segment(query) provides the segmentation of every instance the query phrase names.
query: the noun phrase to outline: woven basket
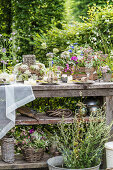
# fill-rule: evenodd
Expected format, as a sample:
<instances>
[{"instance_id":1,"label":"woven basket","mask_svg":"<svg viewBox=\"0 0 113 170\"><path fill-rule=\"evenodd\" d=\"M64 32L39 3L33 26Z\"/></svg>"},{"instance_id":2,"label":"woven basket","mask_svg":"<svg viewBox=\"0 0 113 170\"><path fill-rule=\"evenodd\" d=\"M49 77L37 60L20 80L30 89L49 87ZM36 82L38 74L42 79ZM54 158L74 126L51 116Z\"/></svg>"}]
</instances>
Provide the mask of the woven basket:
<instances>
[{"instance_id":1,"label":"woven basket","mask_svg":"<svg viewBox=\"0 0 113 170\"><path fill-rule=\"evenodd\" d=\"M41 148L38 150L34 148L28 147L24 147L26 148L22 149L22 151L24 158L26 161L31 163L39 161L43 156L44 154L44 150Z\"/></svg>"},{"instance_id":2,"label":"woven basket","mask_svg":"<svg viewBox=\"0 0 113 170\"><path fill-rule=\"evenodd\" d=\"M14 138L10 138L4 137L1 142L1 148L2 160L8 163L13 163L15 159L14 158Z\"/></svg>"}]
</instances>

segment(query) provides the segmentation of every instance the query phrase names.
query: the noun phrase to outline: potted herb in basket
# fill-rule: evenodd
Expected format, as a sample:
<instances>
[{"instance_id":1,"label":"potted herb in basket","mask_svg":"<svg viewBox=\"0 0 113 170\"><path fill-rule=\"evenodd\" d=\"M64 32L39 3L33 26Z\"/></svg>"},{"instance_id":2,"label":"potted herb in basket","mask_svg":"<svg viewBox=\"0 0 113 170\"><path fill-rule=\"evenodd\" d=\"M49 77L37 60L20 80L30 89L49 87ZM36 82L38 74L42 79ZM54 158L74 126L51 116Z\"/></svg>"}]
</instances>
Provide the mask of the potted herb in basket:
<instances>
[{"instance_id":1,"label":"potted herb in basket","mask_svg":"<svg viewBox=\"0 0 113 170\"><path fill-rule=\"evenodd\" d=\"M27 128L28 129L22 129L20 133L18 135L20 134L20 136L17 136L16 143L16 144L19 149L20 147L24 158L27 162L36 162L42 158L44 154L44 152L46 148L48 145L48 140L46 134L41 130L40 129L36 130Z\"/></svg>"},{"instance_id":2,"label":"potted herb in basket","mask_svg":"<svg viewBox=\"0 0 113 170\"><path fill-rule=\"evenodd\" d=\"M71 169L75 169L82 170L80 169L93 170L99 170L99 166L101 161L102 153L103 147L104 149L104 144L108 139L110 136L110 130L112 125L106 125L106 119L104 111L102 109L98 109L96 113L96 118L92 115L90 115L89 120L87 123L84 118L82 116L78 118L78 114L75 118L73 124L69 124L67 125L62 122L59 126L59 134L57 134L57 142L59 149L62 154L62 156L54 157L49 159L48 162L49 169L53 170L57 168L57 170L62 170Z\"/></svg>"}]
</instances>

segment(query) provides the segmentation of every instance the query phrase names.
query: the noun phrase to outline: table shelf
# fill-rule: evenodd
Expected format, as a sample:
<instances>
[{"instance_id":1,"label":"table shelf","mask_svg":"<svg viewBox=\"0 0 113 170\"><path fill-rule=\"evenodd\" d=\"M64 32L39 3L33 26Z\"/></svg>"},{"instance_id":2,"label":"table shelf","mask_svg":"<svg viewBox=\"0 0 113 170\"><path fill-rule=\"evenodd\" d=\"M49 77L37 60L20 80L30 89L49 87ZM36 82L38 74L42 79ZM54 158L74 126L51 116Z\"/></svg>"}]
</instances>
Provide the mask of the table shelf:
<instances>
[{"instance_id":1,"label":"table shelf","mask_svg":"<svg viewBox=\"0 0 113 170\"><path fill-rule=\"evenodd\" d=\"M56 117L51 117L47 116L44 114L38 114L39 121L33 118L32 118L25 116L21 115L17 115L16 120L16 125L30 125L45 124L56 124L61 122L62 120L62 118ZM64 122L67 123L73 123L74 117L72 116L68 118L64 118ZM89 121L89 117L87 116L88 117L84 117L85 122L86 121Z\"/></svg>"},{"instance_id":2,"label":"table shelf","mask_svg":"<svg viewBox=\"0 0 113 170\"><path fill-rule=\"evenodd\" d=\"M12 169L10 170L15 169L28 169L32 168L30 169L39 168L47 168L47 160L51 157L49 155L45 153L43 159L39 161L38 161L35 163L29 163L24 160L23 159L21 155L15 156L15 162L11 164L7 163L6 163L0 159L0 169L2 170L6 169L8 170Z\"/></svg>"}]
</instances>

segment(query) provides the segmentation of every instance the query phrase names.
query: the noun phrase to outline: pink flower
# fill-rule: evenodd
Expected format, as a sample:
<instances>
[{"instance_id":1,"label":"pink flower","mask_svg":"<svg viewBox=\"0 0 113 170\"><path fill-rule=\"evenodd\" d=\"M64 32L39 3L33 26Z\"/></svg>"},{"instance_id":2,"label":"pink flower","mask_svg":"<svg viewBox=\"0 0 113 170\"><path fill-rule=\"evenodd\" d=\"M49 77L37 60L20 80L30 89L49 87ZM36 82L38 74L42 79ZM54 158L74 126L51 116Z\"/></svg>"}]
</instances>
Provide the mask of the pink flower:
<instances>
[{"instance_id":1,"label":"pink flower","mask_svg":"<svg viewBox=\"0 0 113 170\"><path fill-rule=\"evenodd\" d=\"M72 55L71 60L77 61L79 59L75 56L73 56Z\"/></svg>"}]
</instances>

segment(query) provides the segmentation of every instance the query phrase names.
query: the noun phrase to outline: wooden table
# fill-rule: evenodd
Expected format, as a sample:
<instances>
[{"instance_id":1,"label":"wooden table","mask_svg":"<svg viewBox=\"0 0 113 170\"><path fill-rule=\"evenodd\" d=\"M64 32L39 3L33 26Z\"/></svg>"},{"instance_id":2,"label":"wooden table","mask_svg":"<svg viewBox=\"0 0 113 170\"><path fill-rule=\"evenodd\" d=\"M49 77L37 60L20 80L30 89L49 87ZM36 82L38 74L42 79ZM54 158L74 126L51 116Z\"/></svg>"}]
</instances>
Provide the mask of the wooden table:
<instances>
[{"instance_id":1,"label":"wooden table","mask_svg":"<svg viewBox=\"0 0 113 170\"><path fill-rule=\"evenodd\" d=\"M109 124L113 118L113 82L96 82L92 84L70 84L64 83L57 85L41 85L33 86L33 91L36 98L41 97L69 97L92 96L103 96L104 102L106 102L106 113L107 123Z\"/></svg>"},{"instance_id":2,"label":"wooden table","mask_svg":"<svg viewBox=\"0 0 113 170\"><path fill-rule=\"evenodd\" d=\"M84 84L64 84L64 83L57 85L41 85L33 86L33 91L36 98L41 97L68 97L93 96L101 96L103 97L105 102L106 102L106 111L107 123L109 124L113 118L113 83L111 82L107 83L103 82L105 83ZM42 115L41 117L40 115L40 120L38 121L34 119L30 118L22 117L17 117L16 124L19 125L39 124L56 123L60 122L60 118L55 118L57 119L51 118L47 118L46 116ZM25 163L21 162L24 160L18 162L18 159L14 164L7 166L9 165L2 162L0 162L0 169L16 169L29 168L31 167L36 168L43 167L47 167L46 161L44 161L38 162L34 164ZM72 122L72 118L67 118L66 117L65 122L68 123ZM88 120L87 116L86 119L87 120Z\"/></svg>"}]
</instances>

